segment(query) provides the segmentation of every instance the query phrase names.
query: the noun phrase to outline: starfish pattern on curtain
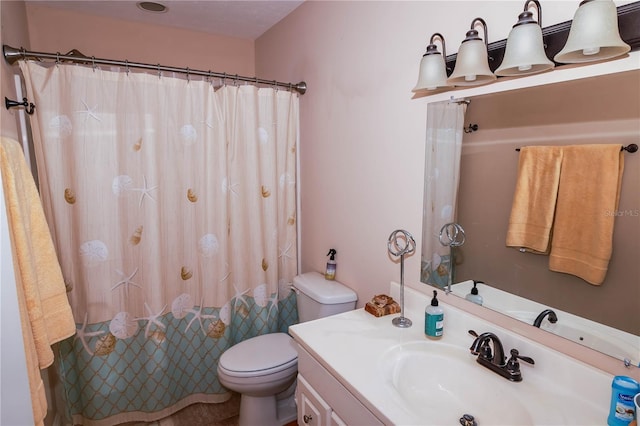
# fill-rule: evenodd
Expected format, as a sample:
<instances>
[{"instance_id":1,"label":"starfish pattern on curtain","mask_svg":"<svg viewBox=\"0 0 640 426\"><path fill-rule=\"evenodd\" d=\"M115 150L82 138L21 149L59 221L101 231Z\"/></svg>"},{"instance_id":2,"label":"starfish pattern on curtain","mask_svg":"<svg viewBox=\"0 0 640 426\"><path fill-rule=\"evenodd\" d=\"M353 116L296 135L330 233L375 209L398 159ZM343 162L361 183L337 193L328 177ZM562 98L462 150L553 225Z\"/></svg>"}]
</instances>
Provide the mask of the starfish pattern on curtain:
<instances>
[{"instance_id":1,"label":"starfish pattern on curtain","mask_svg":"<svg viewBox=\"0 0 640 426\"><path fill-rule=\"evenodd\" d=\"M64 276L77 325L77 336L60 343L59 367L69 414L75 424L104 425L130 421L154 421L195 402L223 402L231 396L217 381L216 366L221 353L237 342L261 334L285 330L296 321L295 295L288 288L297 272L296 193L296 146L298 130L298 96L290 92L247 85L214 87L210 82L63 64L47 65L34 62L20 62L28 92L38 105L32 124L42 201Z\"/></svg>"}]
</instances>

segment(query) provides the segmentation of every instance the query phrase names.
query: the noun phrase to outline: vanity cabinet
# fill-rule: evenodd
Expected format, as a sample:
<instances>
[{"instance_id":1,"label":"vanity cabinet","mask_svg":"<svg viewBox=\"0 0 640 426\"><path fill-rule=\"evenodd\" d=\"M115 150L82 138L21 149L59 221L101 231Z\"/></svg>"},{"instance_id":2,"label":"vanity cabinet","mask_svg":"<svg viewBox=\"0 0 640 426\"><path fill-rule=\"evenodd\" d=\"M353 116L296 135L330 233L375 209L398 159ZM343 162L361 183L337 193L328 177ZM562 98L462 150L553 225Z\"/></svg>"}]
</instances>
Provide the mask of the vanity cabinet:
<instances>
[{"instance_id":1,"label":"vanity cabinet","mask_svg":"<svg viewBox=\"0 0 640 426\"><path fill-rule=\"evenodd\" d=\"M298 426L341 426L363 424L372 426L384 424L305 349L298 345L298 382L296 390L296 397L298 409Z\"/></svg>"},{"instance_id":2,"label":"vanity cabinet","mask_svg":"<svg viewBox=\"0 0 640 426\"><path fill-rule=\"evenodd\" d=\"M318 426L327 424L327 419L331 417L331 408L304 378L303 376L299 374L296 392L296 397L298 409L298 425Z\"/></svg>"}]
</instances>

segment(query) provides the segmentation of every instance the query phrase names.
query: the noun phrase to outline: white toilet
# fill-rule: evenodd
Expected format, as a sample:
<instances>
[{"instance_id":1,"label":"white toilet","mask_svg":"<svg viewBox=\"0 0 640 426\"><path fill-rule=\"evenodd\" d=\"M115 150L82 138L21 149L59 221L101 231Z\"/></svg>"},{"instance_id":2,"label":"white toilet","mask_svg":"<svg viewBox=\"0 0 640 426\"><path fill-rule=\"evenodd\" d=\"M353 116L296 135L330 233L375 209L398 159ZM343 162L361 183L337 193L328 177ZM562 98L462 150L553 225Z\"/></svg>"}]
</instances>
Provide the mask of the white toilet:
<instances>
[{"instance_id":1,"label":"white toilet","mask_svg":"<svg viewBox=\"0 0 640 426\"><path fill-rule=\"evenodd\" d=\"M297 419L294 398L295 384L297 373L297 353L293 339L287 333L272 333L251 338L241 342L226 350L220 358L217 371L219 379L222 385L241 394L239 426L279 426ZM355 292L337 281L326 281L324 276L316 272L310 272L295 277L292 284L297 295L297 305L300 322L308 321L355 309L357 297Z\"/></svg>"}]
</instances>

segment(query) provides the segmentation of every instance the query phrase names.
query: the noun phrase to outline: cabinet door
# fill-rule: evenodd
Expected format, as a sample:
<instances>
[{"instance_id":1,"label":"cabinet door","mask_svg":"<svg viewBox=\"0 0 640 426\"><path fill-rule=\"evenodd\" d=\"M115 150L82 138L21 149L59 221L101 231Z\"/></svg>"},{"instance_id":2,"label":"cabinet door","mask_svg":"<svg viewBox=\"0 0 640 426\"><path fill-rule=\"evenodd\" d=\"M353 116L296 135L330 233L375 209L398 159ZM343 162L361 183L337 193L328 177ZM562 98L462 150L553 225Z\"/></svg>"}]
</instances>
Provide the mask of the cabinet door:
<instances>
[{"instance_id":1,"label":"cabinet door","mask_svg":"<svg viewBox=\"0 0 640 426\"><path fill-rule=\"evenodd\" d=\"M296 394L298 406L298 425L305 426L327 426L329 418L331 413L331 409L328 405L300 374L298 377L298 382L296 390Z\"/></svg>"},{"instance_id":2,"label":"cabinet door","mask_svg":"<svg viewBox=\"0 0 640 426\"><path fill-rule=\"evenodd\" d=\"M330 421L330 426L347 426L347 424L333 411L331 412Z\"/></svg>"},{"instance_id":3,"label":"cabinet door","mask_svg":"<svg viewBox=\"0 0 640 426\"><path fill-rule=\"evenodd\" d=\"M330 408L326 425L351 425L382 426L390 424L389 420L385 423L378 418L342 384L306 350L298 344L298 369L300 378L298 388L306 386L312 389L314 394L323 401L324 405ZM305 426L304 422L299 420L299 426Z\"/></svg>"}]
</instances>

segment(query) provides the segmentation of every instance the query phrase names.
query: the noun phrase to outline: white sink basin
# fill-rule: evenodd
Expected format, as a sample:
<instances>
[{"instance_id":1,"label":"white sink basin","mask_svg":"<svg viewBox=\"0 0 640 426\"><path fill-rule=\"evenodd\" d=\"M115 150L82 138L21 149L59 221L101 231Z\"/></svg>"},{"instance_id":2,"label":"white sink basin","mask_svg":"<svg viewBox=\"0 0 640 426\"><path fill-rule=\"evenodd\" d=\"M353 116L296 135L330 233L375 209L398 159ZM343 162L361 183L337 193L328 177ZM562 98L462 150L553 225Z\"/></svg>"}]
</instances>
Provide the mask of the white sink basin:
<instances>
[{"instance_id":1,"label":"white sink basin","mask_svg":"<svg viewBox=\"0 0 640 426\"><path fill-rule=\"evenodd\" d=\"M527 425L546 426L573 425L578 426L606 424L611 394L611 375L549 349L514 332L497 326L447 304L447 297L442 302L446 312L446 332L439 340L430 340L425 336L419 320L430 300L429 296L405 287L407 317L414 319L414 326L404 329L394 327L390 317L376 317L361 309L293 326L289 329L295 339L383 424L432 426L459 425L459 419L465 414L473 415L479 426ZM522 382L513 383L478 363L468 350L473 340L466 332L470 329L495 333L502 341L506 355L512 347L535 360L535 366L521 362ZM349 411L349 405L339 398L333 407L337 413ZM399 286L393 283L391 297L398 297ZM353 421L347 424L367 424Z\"/></svg>"},{"instance_id":2,"label":"white sink basin","mask_svg":"<svg viewBox=\"0 0 640 426\"><path fill-rule=\"evenodd\" d=\"M417 417L424 419L430 424L457 424L460 417L465 414L471 414L480 425L494 424L533 425L534 421L528 410L516 396L520 383L512 383L478 364L468 351L456 346L440 343L420 341L397 345L383 354L380 359L380 367L383 372L385 381L394 389L401 403Z\"/></svg>"}]
</instances>

